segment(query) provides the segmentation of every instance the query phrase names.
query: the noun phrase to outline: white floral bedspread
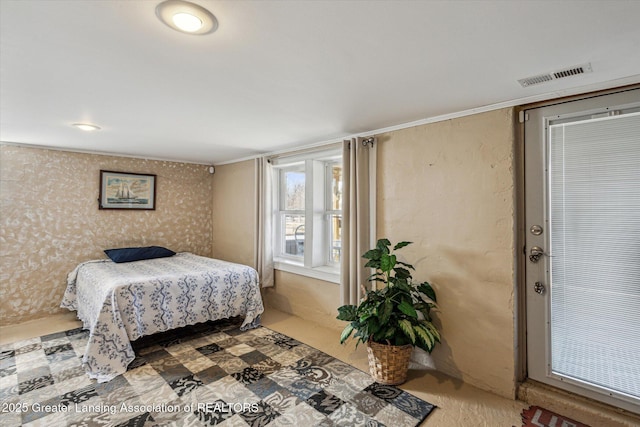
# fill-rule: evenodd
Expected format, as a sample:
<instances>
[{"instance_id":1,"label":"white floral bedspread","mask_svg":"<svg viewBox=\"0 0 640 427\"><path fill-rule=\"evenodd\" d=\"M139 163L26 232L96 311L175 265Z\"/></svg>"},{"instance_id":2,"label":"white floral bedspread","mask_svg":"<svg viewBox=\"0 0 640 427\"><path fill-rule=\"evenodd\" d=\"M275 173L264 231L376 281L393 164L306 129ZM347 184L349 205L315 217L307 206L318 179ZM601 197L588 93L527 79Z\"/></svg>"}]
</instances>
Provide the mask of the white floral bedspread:
<instances>
[{"instance_id":1,"label":"white floral bedspread","mask_svg":"<svg viewBox=\"0 0 640 427\"><path fill-rule=\"evenodd\" d=\"M76 310L78 317L90 332L90 337L83 359L83 363L90 377L105 382L125 372L135 355L130 342L143 336L201 322L244 315L243 330L258 326L261 314L264 310L259 287L258 273L252 268L247 266L199 256L189 253L179 253L171 257L117 264L108 259L84 262L69 274L61 307Z\"/></svg>"}]
</instances>

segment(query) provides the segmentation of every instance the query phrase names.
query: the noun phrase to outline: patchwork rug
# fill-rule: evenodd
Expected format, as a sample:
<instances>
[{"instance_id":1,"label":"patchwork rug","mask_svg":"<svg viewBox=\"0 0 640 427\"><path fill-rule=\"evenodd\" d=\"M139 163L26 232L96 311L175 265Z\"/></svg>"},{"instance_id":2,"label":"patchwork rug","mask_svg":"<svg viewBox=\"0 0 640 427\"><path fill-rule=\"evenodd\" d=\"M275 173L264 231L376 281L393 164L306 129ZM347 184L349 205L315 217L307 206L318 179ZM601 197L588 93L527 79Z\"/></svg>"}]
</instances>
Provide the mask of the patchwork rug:
<instances>
[{"instance_id":1,"label":"patchwork rug","mask_svg":"<svg viewBox=\"0 0 640 427\"><path fill-rule=\"evenodd\" d=\"M435 406L395 387L375 383L369 375L322 352L284 335L263 327L242 332L235 321L205 323L143 338L133 343L137 356L126 373L100 385L87 377L81 365L81 358L87 343L88 331L76 329L0 346L0 426L167 426L337 426L416 426L429 415Z\"/></svg>"},{"instance_id":2,"label":"patchwork rug","mask_svg":"<svg viewBox=\"0 0 640 427\"><path fill-rule=\"evenodd\" d=\"M522 412L523 427L589 427L589 426L578 422L542 408L537 406L532 406Z\"/></svg>"}]
</instances>

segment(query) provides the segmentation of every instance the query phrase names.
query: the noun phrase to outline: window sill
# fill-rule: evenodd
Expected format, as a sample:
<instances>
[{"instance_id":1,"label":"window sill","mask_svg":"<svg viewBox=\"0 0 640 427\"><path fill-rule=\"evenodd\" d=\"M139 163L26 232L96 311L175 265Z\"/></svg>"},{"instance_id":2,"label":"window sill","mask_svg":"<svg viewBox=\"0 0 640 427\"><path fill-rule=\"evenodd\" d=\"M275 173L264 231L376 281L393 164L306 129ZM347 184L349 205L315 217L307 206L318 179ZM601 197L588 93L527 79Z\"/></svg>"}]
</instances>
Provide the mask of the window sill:
<instances>
[{"instance_id":1,"label":"window sill","mask_svg":"<svg viewBox=\"0 0 640 427\"><path fill-rule=\"evenodd\" d=\"M302 264L287 260L280 259L274 261L274 268L283 271L317 279L337 284L340 284L340 273L339 269L326 266L311 268L304 267Z\"/></svg>"}]
</instances>

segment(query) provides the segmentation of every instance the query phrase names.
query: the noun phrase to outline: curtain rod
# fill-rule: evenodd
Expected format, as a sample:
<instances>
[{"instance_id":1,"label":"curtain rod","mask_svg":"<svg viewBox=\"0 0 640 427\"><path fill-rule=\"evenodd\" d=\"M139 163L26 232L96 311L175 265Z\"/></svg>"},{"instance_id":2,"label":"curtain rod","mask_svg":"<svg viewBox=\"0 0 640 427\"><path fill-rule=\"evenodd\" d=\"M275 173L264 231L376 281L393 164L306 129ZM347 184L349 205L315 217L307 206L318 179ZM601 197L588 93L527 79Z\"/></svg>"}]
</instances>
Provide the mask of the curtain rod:
<instances>
[{"instance_id":1,"label":"curtain rod","mask_svg":"<svg viewBox=\"0 0 640 427\"><path fill-rule=\"evenodd\" d=\"M368 138L363 138L361 142L362 142L362 145L366 147L369 144L371 144L372 148L376 139L375 137L366 137Z\"/></svg>"},{"instance_id":2,"label":"curtain rod","mask_svg":"<svg viewBox=\"0 0 640 427\"><path fill-rule=\"evenodd\" d=\"M320 151L326 150L330 148L339 148L342 142L334 142L330 143L321 145L317 145L300 149L288 151L283 151L265 155L264 157L269 160L288 157Z\"/></svg>"}]
</instances>

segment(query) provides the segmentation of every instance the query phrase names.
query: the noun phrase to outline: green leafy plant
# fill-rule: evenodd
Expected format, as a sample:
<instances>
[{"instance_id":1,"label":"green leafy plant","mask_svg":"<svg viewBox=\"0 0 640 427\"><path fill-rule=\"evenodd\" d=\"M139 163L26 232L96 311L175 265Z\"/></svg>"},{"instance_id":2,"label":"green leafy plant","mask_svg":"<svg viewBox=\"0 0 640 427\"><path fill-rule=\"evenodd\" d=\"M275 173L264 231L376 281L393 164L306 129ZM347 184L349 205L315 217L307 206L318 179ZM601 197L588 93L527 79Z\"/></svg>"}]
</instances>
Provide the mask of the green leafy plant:
<instances>
[{"instance_id":1,"label":"green leafy plant","mask_svg":"<svg viewBox=\"0 0 640 427\"><path fill-rule=\"evenodd\" d=\"M375 273L370 276L369 281L385 284L380 289L368 291L359 305L346 305L339 307L337 319L349 322L341 334L340 342L344 343L351 336L359 342L373 341L378 343L398 346L410 344L431 352L437 342L440 342L440 335L431 318L431 309L436 308L436 293L428 282L413 284L411 270L415 270L412 265L399 261L394 252L412 243L404 241L397 244L391 249L391 242L387 239L379 239L375 248L368 251L362 257L369 260L365 266L375 269Z\"/></svg>"}]
</instances>

